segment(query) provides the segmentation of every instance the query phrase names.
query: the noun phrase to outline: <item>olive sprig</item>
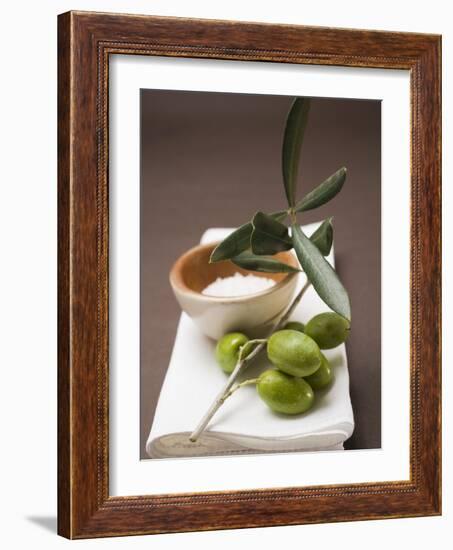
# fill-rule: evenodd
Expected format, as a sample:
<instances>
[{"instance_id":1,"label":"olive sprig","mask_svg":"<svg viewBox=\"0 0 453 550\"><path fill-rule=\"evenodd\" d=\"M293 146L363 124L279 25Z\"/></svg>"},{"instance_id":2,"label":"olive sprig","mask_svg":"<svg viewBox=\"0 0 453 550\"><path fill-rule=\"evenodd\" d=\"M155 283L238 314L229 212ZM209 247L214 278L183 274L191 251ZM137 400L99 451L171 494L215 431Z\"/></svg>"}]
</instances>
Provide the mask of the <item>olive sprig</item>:
<instances>
[{"instance_id":1,"label":"olive sprig","mask_svg":"<svg viewBox=\"0 0 453 550\"><path fill-rule=\"evenodd\" d=\"M307 411L314 404L314 390L324 389L332 380L332 374L329 362L320 350L332 349L343 343L348 338L350 325L344 318L333 312L326 312L315 316L305 326L300 322L288 320L297 304L309 286L308 281L288 310L275 327L267 339L250 340L245 334L238 332L228 333L219 340L216 347L216 360L224 372L230 375L225 387L220 393L196 429L190 436L192 443L197 440L215 413L234 392L247 385L256 385L259 397L274 411L285 414L299 414ZM268 359L277 369L267 369L258 377L235 383L239 375L256 356L266 348Z\"/></svg>"},{"instance_id":2,"label":"olive sprig","mask_svg":"<svg viewBox=\"0 0 453 550\"><path fill-rule=\"evenodd\" d=\"M309 238L305 234L297 220L298 214L320 207L335 197L341 190L345 182L347 170L344 166L330 176L300 200L296 201L297 183L301 148L307 125L310 106L310 98L295 98L287 117L282 148L282 166L283 184L289 208L268 214L260 211L256 212L251 221L241 226L222 241L213 251L210 259L210 263L229 260L244 269L265 272L289 272L298 270L291 266L272 257L279 252L294 249L302 269L320 297L333 311L350 321L351 313L348 295L334 269L325 258L329 253L333 242L333 231L332 218L325 219ZM283 222L289 217L289 225Z\"/></svg>"},{"instance_id":3,"label":"olive sprig","mask_svg":"<svg viewBox=\"0 0 453 550\"><path fill-rule=\"evenodd\" d=\"M307 281L279 320L270 332L267 339L246 345L246 340L239 345L244 347L244 352L239 351L234 363L224 370L230 374L225 386L217 396L197 427L190 436L191 441L196 441L205 429L211 419L224 402L241 385L235 383L238 377L256 356L266 348L267 340L284 326L311 284L319 296L329 307L341 317L349 330L351 313L348 295L332 266L325 258L330 252L333 241L333 231L332 218L325 219L311 236L307 237L297 221L298 214L317 208L328 202L340 192L346 179L346 168L342 167L303 197L300 201L296 201L297 181L301 148L308 120L310 105L310 98L295 98L287 117L282 146L282 170L284 189L289 208L267 214L260 211L256 212L252 219L234 231L215 248L210 257L210 263L230 260L243 269L265 272L289 272L301 271L272 257L279 252L294 249L302 270L306 273ZM269 375L275 382L286 384L285 373ZM289 225L282 223L289 217Z\"/></svg>"},{"instance_id":4,"label":"olive sprig","mask_svg":"<svg viewBox=\"0 0 453 550\"><path fill-rule=\"evenodd\" d=\"M238 352L238 356L235 358L236 362L232 371L224 387L219 393L201 420L196 428L189 437L190 441L195 442L207 426L211 419L222 405L239 376L247 367L266 347L268 338L276 331L283 327L290 317L311 284L308 280L298 293L286 311L270 332L267 338L262 340L254 346L252 350L247 354ZM239 347L247 343L247 337L239 343ZM228 373L231 371L228 369L223 369Z\"/></svg>"}]
</instances>

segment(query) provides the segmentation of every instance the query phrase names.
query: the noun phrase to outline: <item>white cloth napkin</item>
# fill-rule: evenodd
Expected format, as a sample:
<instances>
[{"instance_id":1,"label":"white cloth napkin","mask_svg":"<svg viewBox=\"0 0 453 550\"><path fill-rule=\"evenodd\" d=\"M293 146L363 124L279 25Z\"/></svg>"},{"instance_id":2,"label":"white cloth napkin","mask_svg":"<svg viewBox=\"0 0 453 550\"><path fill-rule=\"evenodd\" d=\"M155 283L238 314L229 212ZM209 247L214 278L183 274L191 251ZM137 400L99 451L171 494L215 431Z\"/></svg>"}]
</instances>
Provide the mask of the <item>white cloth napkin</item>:
<instances>
[{"instance_id":1,"label":"white cloth napkin","mask_svg":"<svg viewBox=\"0 0 453 550\"><path fill-rule=\"evenodd\" d=\"M315 406L304 415L288 416L275 414L259 399L254 386L247 386L240 389L228 399L210 422L208 428L196 443L191 443L188 438L228 378L214 361L215 342L203 335L187 315L182 313L169 366L159 398L152 427L146 445L148 456L155 458L235 454L240 453L304 451L343 449L343 442L351 436L354 428L354 421L349 392L349 379L345 345L324 352L332 366L335 379L328 389L316 392ZM292 315L291 320L306 322L315 314L328 310L311 286ZM263 352L248 368L243 378L252 378L271 365ZM207 243L223 239L232 229L217 228L206 230L200 242ZM302 227L308 236L319 224L312 224ZM303 286L306 276L300 275L298 285ZM333 249L328 259L333 265Z\"/></svg>"}]
</instances>

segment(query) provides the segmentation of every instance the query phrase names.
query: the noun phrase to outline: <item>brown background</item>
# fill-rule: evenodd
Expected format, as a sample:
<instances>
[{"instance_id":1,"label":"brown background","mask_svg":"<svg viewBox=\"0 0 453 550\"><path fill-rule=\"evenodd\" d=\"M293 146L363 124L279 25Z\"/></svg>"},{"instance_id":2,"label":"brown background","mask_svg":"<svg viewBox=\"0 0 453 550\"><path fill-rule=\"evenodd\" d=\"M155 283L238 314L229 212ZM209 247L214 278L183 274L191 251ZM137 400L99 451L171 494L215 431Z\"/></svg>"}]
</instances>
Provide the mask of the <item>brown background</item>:
<instances>
[{"instance_id":1,"label":"brown background","mask_svg":"<svg viewBox=\"0 0 453 550\"><path fill-rule=\"evenodd\" d=\"M282 133L287 112L293 98L281 96L142 90L141 97L141 458L148 458L144 448L171 353L180 311L168 283L168 272L174 260L184 251L197 243L206 227L232 227L245 223L257 210L270 211L285 207L280 165ZM353 325L347 348L351 385L351 396L356 425L353 435L345 444L346 449L380 448L381 441L380 306L380 101L313 98L302 154L299 187L299 198L343 165L349 169L344 189L333 201L298 218L302 224L334 216L336 268L351 297Z\"/></svg>"}]
</instances>

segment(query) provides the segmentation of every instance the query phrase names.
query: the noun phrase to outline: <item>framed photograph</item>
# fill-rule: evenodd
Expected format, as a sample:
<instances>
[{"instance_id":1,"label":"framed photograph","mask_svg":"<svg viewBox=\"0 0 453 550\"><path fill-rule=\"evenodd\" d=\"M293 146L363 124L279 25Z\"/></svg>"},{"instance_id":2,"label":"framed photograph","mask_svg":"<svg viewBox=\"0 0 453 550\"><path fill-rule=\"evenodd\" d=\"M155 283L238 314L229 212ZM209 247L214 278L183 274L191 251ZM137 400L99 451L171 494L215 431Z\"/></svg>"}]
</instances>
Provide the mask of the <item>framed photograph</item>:
<instances>
[{"instance_id":1,"label":"framed photograph","mask_svg":"<svg viewBox=\"0 0 453 550\"><path fill-rule=\"evenodd\" d=\"M441 514L440 243L441 182L440 85L441 38L434 35L77 12L59 15L58 196L59 210L58 531L67 538L80 538L436 515Z\"/></svg>"}]
</instances>

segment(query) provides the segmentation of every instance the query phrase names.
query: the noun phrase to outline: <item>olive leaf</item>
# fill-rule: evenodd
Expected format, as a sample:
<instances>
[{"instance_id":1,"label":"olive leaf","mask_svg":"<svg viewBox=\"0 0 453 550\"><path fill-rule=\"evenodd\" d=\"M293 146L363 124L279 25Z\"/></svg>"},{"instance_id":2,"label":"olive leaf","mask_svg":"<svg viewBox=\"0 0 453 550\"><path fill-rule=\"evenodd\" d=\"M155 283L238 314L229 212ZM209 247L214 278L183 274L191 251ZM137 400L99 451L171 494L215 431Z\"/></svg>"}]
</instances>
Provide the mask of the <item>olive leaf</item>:
<instances>
[{"instance_id":1,"label":"olive leaf","mask_svg":"<svg viewBox=\"0 0 453 550\"><path fill-rule=\"evenodd\" d=\"M252 221L253 229L250 242L253 253L258 255L275 254L281 251L290 250L293 246L292 241L289 235L287 226L281 223L273 217L261 212L257 212Z\"/></svg>"},{"instance_id":2,"label":"olive leaf","mask_svg":"<svg viewBox=\"0 0 453 550\"><path fill-rule=\"evenodd\" d=\"M310 237L310 241L315 245L324 256L328 256L330 252L332 246L333 240L333 227L331 222L333 218L328 218L320 224L318 228L315 231Z\"/></svg>"},{"instance_id":3,"label":"olive leaf","mask_svg":"<svg viewBox=\"0 0 453 550\"><path fill-rule=\"evenodd\" d=\"M224 260L229 259L239 254L250 246L250 240L253 229L251 222L248 222L234 231L221 242L213 251L210 257L210 263L212 263Z\"/></svg>"},{"instance_id":4,"label":"olive leaf","mask_svg":"<svg viewBox=\"0 0 453 550\"><path fill-rule=\"evenodd\" d=\"M298 224L292 224L292 233L294 248L300 263L308 278L321 299L335 312L350 321L351 317L350 305L348 295L332 266L326 260L318 249L303 232Z\"/></svg>"},{"instance_id":5,"label":"olive leaf","mask_svg":"<svg viewBox=\"0 0 453 550\"><path fill-rule=\"evenodd\" d=\"M253 229L252 223L248 222L234 231L221 242L213 251L210 258L210 263L213 263L233 258L250 247L250 242ZM268 215L277 220L281 220L285 218L287 214L286 210L281 210Z\"/></svg>"},{"instance_id":6,"label":"olive leaf","mask_svg":"<svg viewBox=\"0 0 453 550\"><path fill-rule=\"evenodd\" d=\"M287 118L283 141L282 156L282 168L285 191L289 206L294 206L295 202L296 187L301 147L307 123L310 104L309 98L296 98L293 103Z\"/></svg>"},{"instance_id":7,"label":"olive leaf","mask_svg":"<svg viewBox=\"0 0 453 550\"><path fill-rule=\"evenodd\" d=\"M342 188L346 178L347 168L342 167L319 185L312 191L305 196L301 201L296 204L295 209L296 212L301 212L310 210L318 207L324 204L333 198Z\"/></svg>"},{"instance_id":8,"label":"olive leaf","mask_svg":"<svg viewBox=\"0 0 453 550\"><path fill-rule=\"evenodd\" d=\"M279 261L271 257L263 256L259 256L247 251L246 251L231 259L232 262L244 269L262 272L275 273L283 272L288 273L301 271L300 270L288 264Z\"/></svg>"}]
</instances>

